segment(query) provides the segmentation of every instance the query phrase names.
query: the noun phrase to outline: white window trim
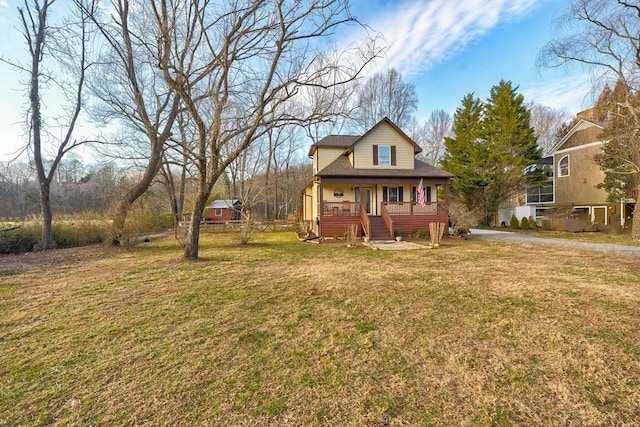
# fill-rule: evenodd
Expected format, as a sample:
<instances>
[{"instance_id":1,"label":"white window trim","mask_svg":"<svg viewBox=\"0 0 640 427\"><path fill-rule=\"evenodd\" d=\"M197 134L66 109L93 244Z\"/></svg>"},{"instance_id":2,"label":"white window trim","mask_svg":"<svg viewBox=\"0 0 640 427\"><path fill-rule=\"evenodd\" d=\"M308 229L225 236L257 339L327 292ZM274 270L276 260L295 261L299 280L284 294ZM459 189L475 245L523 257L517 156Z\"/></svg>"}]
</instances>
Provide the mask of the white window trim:
<instances>
[{"instance_id":1,"label":"white window trim","mask_svg":"<svg viewBox=\"0 0 640 427\"><path fill-rule=\"evenodd\" d=\"M557 170L558 177L569 177L571 168L570 165L570 156L567 154L559 159L558 163ZM562 161L566 158L567 160L567 173L562 175L561 171L562 165Z\"/></svg>"},{"instance_id":2,"label":"white window trim","mask_svg":"<svg viewBox=\"0 0 640 427\"><path fill-rule=\"evenodd\" d=\"M378 165L383 166L391 166L392 161L391 156L391 145L378 145ZM381 154L381 150L384 146L388 151L388 162L384 162L382 161L383 157Z\"/></svg>"},{"instance_id":3,"label":"white window trim","mask_svg":"<svg viewBox=\"0 0 640 427\"><path fill-rule=\"evenodd\" d=\"M215 208L214 211L214 216L222 216L222 209L220 208Z\"/></svg>"}]
</instances>

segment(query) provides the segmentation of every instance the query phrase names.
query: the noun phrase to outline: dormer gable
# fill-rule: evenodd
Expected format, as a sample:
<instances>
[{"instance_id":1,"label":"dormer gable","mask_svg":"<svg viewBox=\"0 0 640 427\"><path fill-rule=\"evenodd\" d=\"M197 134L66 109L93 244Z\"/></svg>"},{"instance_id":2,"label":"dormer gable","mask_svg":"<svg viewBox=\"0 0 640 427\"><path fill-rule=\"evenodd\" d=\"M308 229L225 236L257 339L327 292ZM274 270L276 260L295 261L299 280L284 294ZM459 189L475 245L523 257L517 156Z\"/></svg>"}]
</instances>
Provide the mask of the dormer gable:
<instances>
[{"instance_id":1,"label":"dormer gable","mask_svg":"<svg viewBox=\"0 0 640 427\"><path fill-rule=\"evenodd\" d=\"M345 155L348 156L354 169L388 168L389 169L413 169L415 156L423 150L419 146L390 120L385 117L362 136L353 142L351 146L346 149Z\"/></svg>"}]
</instances>

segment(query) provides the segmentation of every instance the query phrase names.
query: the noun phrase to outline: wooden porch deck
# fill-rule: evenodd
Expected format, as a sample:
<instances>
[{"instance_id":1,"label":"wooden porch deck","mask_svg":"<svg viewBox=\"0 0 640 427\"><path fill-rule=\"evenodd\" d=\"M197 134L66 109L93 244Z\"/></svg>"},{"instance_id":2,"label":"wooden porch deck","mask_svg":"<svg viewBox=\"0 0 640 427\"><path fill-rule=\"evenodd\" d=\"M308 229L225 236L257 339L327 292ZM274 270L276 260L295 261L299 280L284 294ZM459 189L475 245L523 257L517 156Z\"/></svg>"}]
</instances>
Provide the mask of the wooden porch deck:
<instances>
[{"instance_id":1,"label":"wooden porch deck","mask_svg":"<svg viewBox=\"0 0 640 427\"><path fill-rule=\"evenodd\" d=\"M372 239L392 239L397 231L401 231L405 236L421 230L428 232L430 223L448 223L448 216L445 202L427 202L423 207L414 202L382 202L381 207L381 215L377 216L366 215L363 207L360 203L352 202L324 202L322 211L321 222L322 237L343 236L351 223L357 225L359 238L366 236ZM378 218L383 218L389 236L378 235L384 233L379 227L375 230L370 229L371 225ZM375 231L376 235L372 235Z\"/></svg>"}]
</instances>

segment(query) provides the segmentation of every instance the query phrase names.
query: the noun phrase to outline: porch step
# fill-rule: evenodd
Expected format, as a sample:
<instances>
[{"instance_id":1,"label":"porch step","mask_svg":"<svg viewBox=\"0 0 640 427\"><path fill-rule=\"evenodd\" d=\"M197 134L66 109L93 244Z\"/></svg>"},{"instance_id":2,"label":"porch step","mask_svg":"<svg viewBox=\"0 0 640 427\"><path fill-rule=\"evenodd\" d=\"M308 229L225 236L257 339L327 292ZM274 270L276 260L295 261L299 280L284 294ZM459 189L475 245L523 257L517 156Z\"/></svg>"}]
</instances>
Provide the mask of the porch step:
<instances>
[{"instance_id":1,"label":"porch step","mask_svg":"<svg viewBox=\"0 0 640 427\"><path fill-rule=\"evenodd\" d=\"M371 227L370 232L370 237L369 235L370 240L388 240L392 239L389 231L382 217L373 216L369 216L370 224Z\"/></svg>"}]
</instances>

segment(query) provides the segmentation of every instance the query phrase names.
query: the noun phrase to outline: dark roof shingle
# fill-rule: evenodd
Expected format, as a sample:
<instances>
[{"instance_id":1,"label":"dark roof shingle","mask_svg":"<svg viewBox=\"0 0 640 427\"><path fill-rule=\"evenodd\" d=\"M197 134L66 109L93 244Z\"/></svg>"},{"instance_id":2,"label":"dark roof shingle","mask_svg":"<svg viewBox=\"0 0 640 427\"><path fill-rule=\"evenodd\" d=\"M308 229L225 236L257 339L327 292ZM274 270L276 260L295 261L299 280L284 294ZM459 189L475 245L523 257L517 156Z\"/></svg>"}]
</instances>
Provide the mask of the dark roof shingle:
<instances>
[{"instance_id":1,"label":"dark roof shingle","mask_svg":"<svg viewBox=\"0 0 640 427\"><path fill-rule=\"evenodd\" d=\"M309 151L309 157L313 156L314 152L317 147L327 147L344 148L345 150L348 148L356 141L360 138L359 136L347 135L330 135L325 137L319 141L311 145Z\"/></svg>"},{"instance_id":2,"label":"dark roof shingle","mask_svg":"<svg viewBox=\"0 0 640 427\"><path fill-rule=\"evenodd\" d=\"M316 173L321 177L393 177L402 178L406 177L413 178L425 178L429 177L436 178L451 178L453 175L418 159L414 159L414 169L369 168L365 169L353 168L348 158L349 157L341 156L321 170Z\"/></svg>"}]
</instances>

